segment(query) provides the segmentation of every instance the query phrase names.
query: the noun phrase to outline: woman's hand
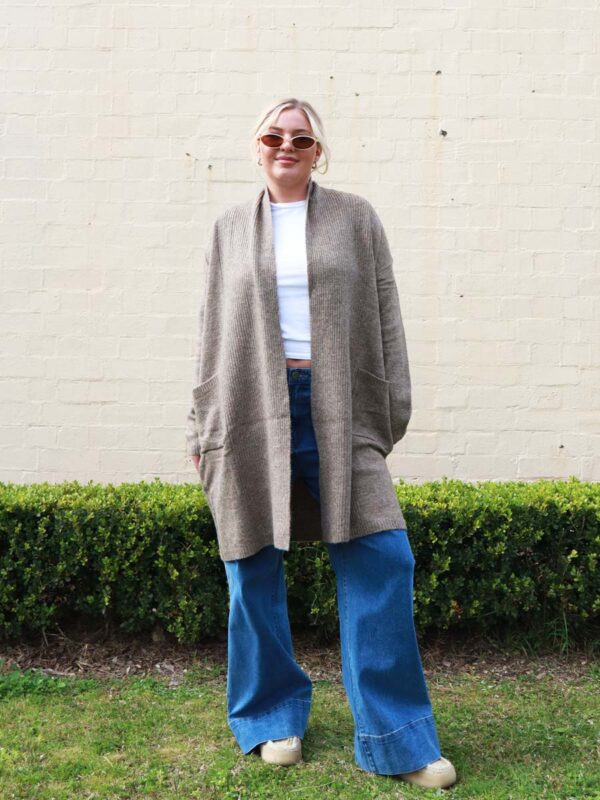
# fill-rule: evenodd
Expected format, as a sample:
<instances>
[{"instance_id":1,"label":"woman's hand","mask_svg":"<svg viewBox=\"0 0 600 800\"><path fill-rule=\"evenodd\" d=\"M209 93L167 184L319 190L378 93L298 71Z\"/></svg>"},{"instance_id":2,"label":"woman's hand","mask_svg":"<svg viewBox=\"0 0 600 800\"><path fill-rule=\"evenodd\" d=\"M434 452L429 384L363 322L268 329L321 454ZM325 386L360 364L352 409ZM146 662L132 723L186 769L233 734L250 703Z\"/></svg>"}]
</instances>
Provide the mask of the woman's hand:
<instances>
[{"instance_id":1,"label":"woman's hand","mask_svg":"<svg viewBox=\"0 0 600 800\"><path fill-rule=\"evenodd\" d=\"M199 464L201 457L200 455L192 455L191 458L197 471L199 471Z\"/></svg>"}]
</instances>

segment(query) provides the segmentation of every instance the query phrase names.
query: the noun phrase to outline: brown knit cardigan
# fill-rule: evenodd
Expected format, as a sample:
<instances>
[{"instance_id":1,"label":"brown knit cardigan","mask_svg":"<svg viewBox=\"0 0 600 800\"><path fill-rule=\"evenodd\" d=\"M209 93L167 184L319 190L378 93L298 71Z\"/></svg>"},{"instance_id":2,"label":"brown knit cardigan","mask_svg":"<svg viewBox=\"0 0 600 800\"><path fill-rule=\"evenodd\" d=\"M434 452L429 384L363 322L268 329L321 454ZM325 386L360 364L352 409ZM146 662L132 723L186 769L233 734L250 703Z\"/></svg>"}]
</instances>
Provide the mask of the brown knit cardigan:
<instances>
[{"instance_id":1,"label":"brown knit cardigan","mask_svg":"<svg viewBox=\"0 0 600 800\"><path fill-rule=\"evenodd\" d=\"M311 335L311 411L319 454L320 505L314 501L303 481L291 482L291 426L286 361L280 327L270 201L266 184L254 198L229 208L216 217L206 254L203 298L199 308L197 349L191 405L186 428L187 454L201 454L199 476L215 522L221 560L249 557L268 544L288 551L291 539L340 543L381 530L406 527L385 458L404 435L411 415L411 385L406 344L391 253L382 223L370 202L359 195L322 186L309 178L306 236Z\"/></svg>"}]
</instances>

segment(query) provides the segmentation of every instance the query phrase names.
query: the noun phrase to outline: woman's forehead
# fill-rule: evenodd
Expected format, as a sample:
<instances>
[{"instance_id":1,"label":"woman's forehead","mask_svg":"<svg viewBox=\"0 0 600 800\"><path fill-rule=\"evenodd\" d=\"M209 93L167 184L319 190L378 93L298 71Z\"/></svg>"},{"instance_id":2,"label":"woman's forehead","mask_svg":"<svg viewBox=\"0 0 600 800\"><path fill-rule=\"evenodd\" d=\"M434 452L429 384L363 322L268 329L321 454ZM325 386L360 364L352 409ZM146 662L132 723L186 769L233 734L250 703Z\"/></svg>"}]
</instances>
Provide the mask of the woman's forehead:
<instances>
[{"instance_id":1,"label":"woman's forehead","mask_svg":"<svg viewBox=\"0 0 600 800\"><path fill-rule=\"evenodd\" d=\"M292 130L292 133L303 132L309 132L309 128L297 128ZM281 131L285 129L275 125L269 125L268 128Z\"/></svg>"},{"instance_id":2,"label":"woman's forehead","mask_svg":"<svg viewBox=\"0 0 600 800\"><path fill-rule=\"evenodd\" d=\"M273 123L268 126L278 131L284 129L277 125L277 123L283 120L290 119L290 123L299 126L292 130L292 133L302 132L304 131L309 132L312 130L310 122L305 114L300 109L290 108L285 108L279 112L279 113L275 118L271 118Z\"/></svg>"}]
</instances>

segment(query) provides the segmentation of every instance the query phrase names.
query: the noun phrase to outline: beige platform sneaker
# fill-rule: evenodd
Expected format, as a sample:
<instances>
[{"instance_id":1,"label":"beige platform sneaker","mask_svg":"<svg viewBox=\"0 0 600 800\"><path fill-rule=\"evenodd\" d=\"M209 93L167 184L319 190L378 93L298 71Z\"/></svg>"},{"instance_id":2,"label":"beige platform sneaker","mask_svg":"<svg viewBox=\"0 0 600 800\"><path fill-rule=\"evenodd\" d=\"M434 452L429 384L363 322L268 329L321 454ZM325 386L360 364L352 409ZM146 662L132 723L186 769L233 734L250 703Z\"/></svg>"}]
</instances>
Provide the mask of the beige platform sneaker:
<instances>
[{"instance_id":1,"label":"beige platform sneaker","mask_svg":"<svg viewBox=\"0 0 600 800\"><path fill-rule=\"evenodd\" d=\"M269 740L259 745L259 749L262 759L267 762L286 766L298 763L302 760L301 741L300 737L296 736L291 736L283 739Z\"/></svg>"},{"instance_id":2,"label":"beige platform sneaker","mask_svg":"<svg viewBox=\"0 0 600 800\"><path fill-rule=\"evenodd\" d=\"M435 761L416 771L395 775L394 777L425 788L447 788L456 782L457 778L456 772L454 767L450 761L442 756Z\"/></svg>"}]
</instances>

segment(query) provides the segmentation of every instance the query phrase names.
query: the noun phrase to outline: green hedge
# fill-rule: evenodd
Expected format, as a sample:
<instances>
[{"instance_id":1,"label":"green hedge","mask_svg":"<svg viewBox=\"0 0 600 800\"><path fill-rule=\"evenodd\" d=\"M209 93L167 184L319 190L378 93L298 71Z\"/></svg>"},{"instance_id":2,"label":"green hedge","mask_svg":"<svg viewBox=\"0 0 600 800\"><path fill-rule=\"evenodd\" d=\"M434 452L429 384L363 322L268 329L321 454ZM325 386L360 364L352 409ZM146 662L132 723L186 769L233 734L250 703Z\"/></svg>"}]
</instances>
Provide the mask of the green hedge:
<instances>
[{"instance_id":1,"label":"green hedge","mask_svg":"<svg viewBox=\"0 0 600 800\"><path fill-rule=\"evenodd\" d=\"M158 622L180 642L189 643L227 631L228 589L209 509L199 484L173 485L156 480L151 483L109 485L77 483L18 485L0 483L0 637L6 639L48 628L78 614L93 620L108 619L126 632L149 632ZM416 561L414 603L417 628L486 628L508 622L525 627L552 620L573 630L600 618L600 485L571 478L566 481L464 483L448 479L416 485L401 482L396 486ZM293 543L286 560L290 623L316 626L324 639L337 636L338 624L334 575L324 543Z\"/></svg>"}]
</instances>

